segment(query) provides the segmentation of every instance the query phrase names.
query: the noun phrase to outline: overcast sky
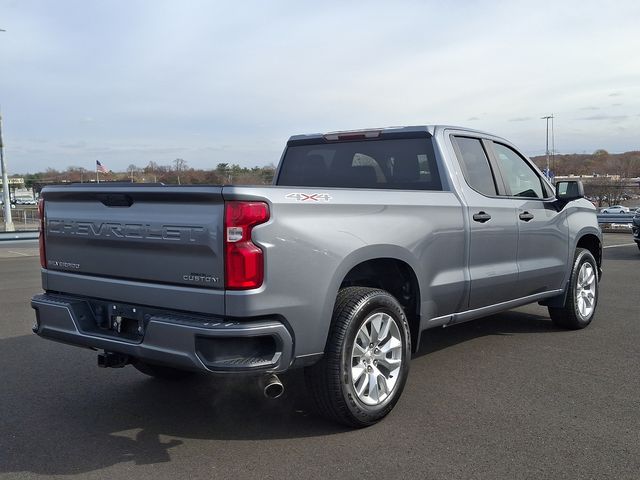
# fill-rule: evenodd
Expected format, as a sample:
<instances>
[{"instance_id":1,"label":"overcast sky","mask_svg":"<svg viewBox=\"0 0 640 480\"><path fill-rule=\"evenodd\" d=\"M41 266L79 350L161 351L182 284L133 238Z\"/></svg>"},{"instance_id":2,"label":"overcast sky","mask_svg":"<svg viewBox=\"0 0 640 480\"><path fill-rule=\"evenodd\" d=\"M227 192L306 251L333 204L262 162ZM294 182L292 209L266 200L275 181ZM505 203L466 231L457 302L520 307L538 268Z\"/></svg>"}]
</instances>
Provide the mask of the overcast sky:
<instances>
[{"instance_id":1,"label":"overcast sky","mask_svg":"<svg viewBox=\"0 0 640 480\"><path fill-rule=\"evenodd\" d=\"M505 136L531 156L545 153L545 123L540 116L555 113L555 145L559 153L590 152L602 147L613 153L640 149L640 7L639 1L478 2L232 1L57 1L0 0L0 63L0 106L3 114L5 151L10 174L76 165L93 170L96 159L115 170L123 170L130 164L169 163L176 158L186 159L189 166L211 168L222 161L249 166L276 163L287 137L293 134L379 126L445 123L472 127Z\"/></svg>"}]
</instances>

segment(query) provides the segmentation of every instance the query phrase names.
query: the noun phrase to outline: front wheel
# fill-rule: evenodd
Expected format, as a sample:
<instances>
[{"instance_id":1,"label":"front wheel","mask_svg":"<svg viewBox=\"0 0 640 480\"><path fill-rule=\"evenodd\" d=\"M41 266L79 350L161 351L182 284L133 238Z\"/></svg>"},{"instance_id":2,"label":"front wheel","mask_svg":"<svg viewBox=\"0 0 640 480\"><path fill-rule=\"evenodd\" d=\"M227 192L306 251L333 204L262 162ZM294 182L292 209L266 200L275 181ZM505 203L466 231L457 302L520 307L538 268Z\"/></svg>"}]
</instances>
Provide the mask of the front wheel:
<instances>
[{"instance_id":1,"label":"front wheel","mask_svg":"<svg viewBox=\"0 0 640 480\"><path fill-rule=\"evenodd\" d=\"M311 396L318 410L323 416L352 427L365 427L378 422L392 410L401 395L408 375L411 348L409 327L405 313L396 299L386 291L363 287L348 287L340 290L336 300L328 339L323 360L305 370L305 375Z\"/></svg>"},{"instance_id":2,"label":"front wheel","mask_svg":"<svg viewBox=\"0 0 640 480\"><path fill-rule=\"evenodd\" d=\"M599 287L598 282L598 269L596 261L589 250L578 248L575 253L573 265L564 306L560 308L550 307L548 308L551 319L559 327L570 329L582 329L589 325L594 316L598 300Z\"/></svg>"}]
</instances>

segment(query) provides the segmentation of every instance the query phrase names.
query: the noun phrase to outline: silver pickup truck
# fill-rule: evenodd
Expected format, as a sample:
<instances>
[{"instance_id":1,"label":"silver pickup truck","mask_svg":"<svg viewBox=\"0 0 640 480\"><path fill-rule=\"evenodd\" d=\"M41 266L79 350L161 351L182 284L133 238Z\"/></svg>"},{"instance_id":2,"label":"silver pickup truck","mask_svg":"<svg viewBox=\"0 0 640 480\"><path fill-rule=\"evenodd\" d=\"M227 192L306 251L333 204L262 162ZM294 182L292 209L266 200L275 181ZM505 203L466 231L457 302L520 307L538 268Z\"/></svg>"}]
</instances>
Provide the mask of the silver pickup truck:
<instances>
[{"instance_id":1,"label":"silver pickup truck","mask_svg":"<svg viewBox=\"0 0 640 480\"><path fill-rule=\"evenodd\" d=\"M289 139L271 187L86 184L47 187L42 191L40 243L43 293L31 299L37 316L33 331L41 337L101 351L97 361L103 368L130 365L151 376L177 379L197 370L220 375L253 375L263 386L265 395L275 397L284 391L277 374L301 367L320 414L351 426L369 426L384 417L398 401L408 376L410 358L425 330L455 324L534 302L547 306L552 320L561 328L580 329L592 322L597 303L602 257L602 239L593 205L585 199L580 182L559 182L554 190L533 163L506 140L486 133L456 127L422 126L294 136Z\"/></svg>"}]
</instances>

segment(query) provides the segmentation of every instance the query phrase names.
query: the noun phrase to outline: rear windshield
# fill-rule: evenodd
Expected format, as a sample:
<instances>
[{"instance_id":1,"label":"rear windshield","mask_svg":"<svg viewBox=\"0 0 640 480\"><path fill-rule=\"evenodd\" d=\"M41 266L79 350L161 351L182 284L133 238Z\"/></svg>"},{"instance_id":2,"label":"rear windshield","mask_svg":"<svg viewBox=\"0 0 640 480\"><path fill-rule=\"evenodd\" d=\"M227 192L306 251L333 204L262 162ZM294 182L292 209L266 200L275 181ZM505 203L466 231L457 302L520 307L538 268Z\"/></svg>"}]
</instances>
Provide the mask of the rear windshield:
<instances>
[{"instance_id":1,"label":"rear windshield","mask_svg":"<svg viewBox=\"0 0 640 480\"><path fill-rule=\"evenodd\" d=\"M429 137L412 139L372 140L306 145L296 145L288 147L282 162L276 185L308 187L330 187L421 190L441 190L441 183L436 164L432 141Z\"/></svg>"}]
</instances>

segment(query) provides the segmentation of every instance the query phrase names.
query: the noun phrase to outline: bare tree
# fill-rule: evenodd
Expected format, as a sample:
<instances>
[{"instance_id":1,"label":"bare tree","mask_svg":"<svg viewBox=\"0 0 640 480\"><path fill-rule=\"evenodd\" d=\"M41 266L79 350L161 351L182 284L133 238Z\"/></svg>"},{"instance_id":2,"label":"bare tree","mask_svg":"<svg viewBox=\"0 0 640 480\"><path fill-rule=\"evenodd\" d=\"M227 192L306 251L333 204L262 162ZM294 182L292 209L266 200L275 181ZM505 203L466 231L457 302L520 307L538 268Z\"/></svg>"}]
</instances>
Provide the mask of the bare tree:
<instances>
[{"instance_id":1,"label":"bare tree","mask_svg":"<svg viewBox=\"0 0 640 480\"><path fill-rule=\"evenodd\" d=\"M175 172L176 170L177 176L178 184L181 184L180 177L180 172L186 170L187 165L187 161L181 158L178 158L173 161Z\"/></svg>"},{"instance_id":2,"label":"bare tree","mask_svg":"<svg viewBox=\"0 0 640 480\"><path fill-rule=\"evenodd\" d=\"M179 172L185 170L187 165L187 161L181 158L178 158L173 161L175 171Z\"/></svg>"},{"instance_id":3,"label":"bare tree","mask_svg":"<svg viewBox=\"0 0 640 480\"><path fill-rule=\"evenodd\" d=\"M69 166L64 174L67 180L74 182L78 182L83 183L85 174L89 171L83 167L77 166Z\"/></svg>"},{"instance_id":4,"label":"bare tree","mask_svg":"<svg viewBox=\"0 0 640 480\"><path fill-rule=\"evenodd\" d=\"M130 175L130 179L132 183L135 181L135 173L137 173L140 169L136 165L132 164L131 164L127 167L127 171Z\"/></svg>"},{"instance_id":5,"label":"bare tree","mask_svg":"<svg viewBox=\"0 0 640 480\"><path fill-rule=\"evenodd\" d=\"M603 207L605 203L609 206L616 205L620 203L624 197L626 182L626 178L616 176L612 177L601 177L585 185L586 195L595 199L598 207Z\"/></svg>"},{"instance_id":6,"label":"bare tree","mask_svg":"<svg viewBox=\"0 0 640 480\"><path fill-rule=\"evenodd\" d=\"M597 207L600 208L604 206L604 202L608 199L610 189L609 185L610 181L608 178L603 178L601 179L597 179L591 182L585 184L585 194L596 202Z\"/></svg>"},{"instance_id":7,"label":"bare tree","mask_svg":"<svg viewBox=\"0 0 640 480\"><path fill-rule=\"evenodd\" d=\"M157 173L160 169L159 165L155 162L154 161L150 161L146 167L144 169L145 173L149 173L149 174L153 175L153 180L155 184L157 181Z\"/></svg>"}]
</instances>

